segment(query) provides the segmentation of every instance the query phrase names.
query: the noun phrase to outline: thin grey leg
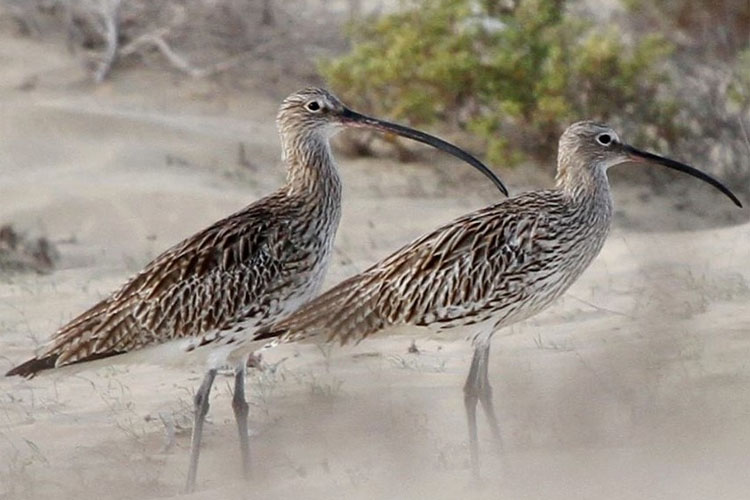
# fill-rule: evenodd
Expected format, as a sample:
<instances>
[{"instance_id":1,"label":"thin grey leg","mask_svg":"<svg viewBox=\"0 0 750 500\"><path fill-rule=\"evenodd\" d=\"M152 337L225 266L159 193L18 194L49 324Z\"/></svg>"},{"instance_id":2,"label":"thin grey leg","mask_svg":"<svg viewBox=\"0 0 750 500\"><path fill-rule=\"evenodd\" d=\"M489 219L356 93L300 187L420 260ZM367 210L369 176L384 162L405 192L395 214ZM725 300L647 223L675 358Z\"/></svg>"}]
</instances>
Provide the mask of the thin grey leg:
<instances>
[{"instance_id":1,"label":"thin grey leg","mask_svg":"<svg viewBox=\"0 0 750 500\"><path fill-rule=\"evenodd\" d=\"M476 407L479 399L478 392L478 380L481 351L479 347L475 347L472 361L468 375L464 387L464 401L467 417L469 437L469 443L472 472L475 478L479 479L479 465L478 444L476 414Z\"/></svg>"},{"instance_id":2,"label":"thin grey leg","mask_svg":"<svg viewBox=\"0 0 750 500\"><path fill-rule=\"evenodd\" d=\"M206 374L201 385L194 398L194 424L191 441L190 463L187 480L185 488L185 493L190 493L194 492L200 451L200 446L205 418L209 408L209 398L212 385L216 375L216 369L210 369Z\"/></svg>"},{"instance_id":3,"label":"thin grey leg","mask_svg":"<svg viewBox=\"0 0 750 500\"><path fill-rule=\"evenodd\" d=\"M476 416L477 402L481 403L484 412L490 426L498 453L502 451L502 439L492 399L492 389L488 379L488 364L490 346L489 342L483 342L475 345L471 366L464 388L464 401L467 415L472 472L475 478L480 477L479 464L478 439Z\"/></svg>"},{"instance_id":4,"label":"thin grey leg","mask_svg":"<svg viewBox=\"0 0 750 500\"><path fill-rule=\"evenodd\" d=\"M248 425L248 414L249 406L245 398L245 367L246 363L244 360L237 365L235 372L235 385L232 405L237 425L239 437L242 458L243 476L245 479L249 479L251 475L251 463L249 446Z\"/></svg>"},{"instance_id":5,"label":"thin grey leg","mask_svg":"<svg viewBox=\"0 0 750 500\"><path fill-rule=\"evenodd\" d=\"M482 352L482 358L480 364L479 382L480 380L478 395L479 401L481 404L491 429L497 453L500 454L503 447L502 442L502 438L493 402L492 392L492 388L489 382L488 373L490 344L488 342Z\"/></svg>"}]
</instances>

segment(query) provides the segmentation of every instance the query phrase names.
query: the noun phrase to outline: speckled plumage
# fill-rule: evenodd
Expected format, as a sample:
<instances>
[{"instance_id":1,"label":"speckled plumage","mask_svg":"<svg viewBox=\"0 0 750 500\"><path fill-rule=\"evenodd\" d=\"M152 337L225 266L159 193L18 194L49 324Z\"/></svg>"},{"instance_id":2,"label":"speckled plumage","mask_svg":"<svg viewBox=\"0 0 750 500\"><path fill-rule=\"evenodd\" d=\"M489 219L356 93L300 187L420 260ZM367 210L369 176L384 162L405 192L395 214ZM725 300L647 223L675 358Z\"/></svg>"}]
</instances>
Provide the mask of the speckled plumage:
<instances>
[{"instance_id":1,"label":"speckled plumage","mask_svg":"<svg viewBox=\"0 0 750 500\"><path fill-rule=\"evenodd\" d=\"M344 126L363 127L395 133L436 147L462 159L484 173L502 190L507 193L501 181L478 160L455 146L418 131L358 114L348 109L334 96L323 89L308 88L291 95L283 101L277 117L284 162L288 172L287 183L277 191L176 245L156 258L121 288L58 330L35 357L9 371L7 375L32 376L39 371L140 350L146 347L177 340L183 352L210 346L219 355L210 356L210 365L215 368L252 336L254 330L284 317L317 294L325 275L341 213L341 184L328 139Z\"/></svg>"},{"instance_id":2,"label":"speckled plumage","mask_svg":"<svg viewBox=\"0 0 750 500\"><path fill-rule=\"evenodd\" d=\"M407 324L433 327L440 330L492 320L496 329L521 320L538 312L558 297L574 282L600 250L608 232L611 207L605 204L600 212L588 199L578 201L561 191L543 191L525 194L464 216L424 236L365 271L345 281L261 335L268 339L283 331L281 342L298 340L311 334L322 334L329 340L358 341L386 327ZM579 232L566 231L572 224L581 225L584 229Z\"/></svg>"},{"instance_id":3,"label":"speckled plumage","mask_svg":"<svg viewBox=\"0 0 750 500\"><path fill-rule=\"evenodd\" d=\"M258 338L279 337L280 342L296 341L311 335L321 335L328 340L357 341L388 327L410 324L442 330L491 321L493 331L536 314L562 294L580 275L602 248L610 227L612 203L605 170L581 165L572 165L562 156L556 189L526 193L463 216L414 241L365 271L343 282L304 306L293 315L271 327L259 332Z\"/></svg>"},{"instance_id":4,"label":"speckled plumage","mask_svg":"<svg viewBox=\"0 0 750 500\"><path fill-rule=\"evenodd\" d=\"M312 98L327 99L331 106L341 105L335 97L319 89L308 89L288 97L280 108L278 120L289 181L279 190L199 232L161 254L121 288L58 330L37 356L8 373L30 376L40 369L51 368L128 352L178 339L186 339L179 347L187 351L203 346L235 343L245 338L249 330L281 318L315 295L323 281L341 214L341 184L328 144L328 132L315 130L316 123L300 113L301 104Z\"/></svg>"},{"instance_id":5,"label":"speckled plumage","mask_svg":"<svg viewBox=\"0 0 750 500\"><path fill-rule=\"evenodd\" d=\"M612 200L606 172L609 167L629 161L648 161L686 172L715 186L741 207L738 199L718 181L691 167L638 150L620 142L616 133L607 126L591 122L579 122L569 127L560 138L556 189L525 193L461 217L420 238L363 272L346 280L307 304L285 319L258 332L256 339L275 339L279 342L290 342L315 337L328 341L357 342L371 335L404 325L425 326L441 331L463 326L474 334L475 350L470 371L464 388L473 472L478 475L476 404L481 402L497 444L501 441L487 374L490 337L501 328L535 315L549 305L572 285L599 253L609 232L612 216Z\"/></svg>"}]
</instances>

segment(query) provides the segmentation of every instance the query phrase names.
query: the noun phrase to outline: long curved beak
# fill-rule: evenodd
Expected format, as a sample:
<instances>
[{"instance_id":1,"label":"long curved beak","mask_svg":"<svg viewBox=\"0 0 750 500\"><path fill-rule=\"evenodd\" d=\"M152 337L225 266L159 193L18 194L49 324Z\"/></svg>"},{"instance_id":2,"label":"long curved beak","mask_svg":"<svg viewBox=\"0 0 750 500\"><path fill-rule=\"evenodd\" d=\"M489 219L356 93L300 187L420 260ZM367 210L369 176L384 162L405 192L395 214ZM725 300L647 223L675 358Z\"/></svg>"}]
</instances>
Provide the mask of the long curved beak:
<instances>
[{"instance_id":1,"label":"long curved beak","mask_svg":"<svg viewBox=\"0 0 750 500\"><path fill-rule=\"evenodd\" d=\"M621 144L623 150L629 159L635 162L657 164L682 172L697 178L715 187L725 195L732 200L735 205L742 208L742 204L735 194L717 179L702 171L674 160L647 152L639 150L627 144Z\"/></svg>"},{"instance_id":2,"label":"long curved beak","mask_svg":"<svg viewBox=\"0 0 750 500\"><path fill-rule=\"evenodd\" d=\"M446 152L470 164L489 178L504 195L508 196L508 190L502 181L485 165L472 155L465 151L443 140L431 135L400 125L370 117L345 108L340 115L342 124L349 126L360 128L369 128L380 131L393 133L431 146Z\"/></svg>"}]
</instances>

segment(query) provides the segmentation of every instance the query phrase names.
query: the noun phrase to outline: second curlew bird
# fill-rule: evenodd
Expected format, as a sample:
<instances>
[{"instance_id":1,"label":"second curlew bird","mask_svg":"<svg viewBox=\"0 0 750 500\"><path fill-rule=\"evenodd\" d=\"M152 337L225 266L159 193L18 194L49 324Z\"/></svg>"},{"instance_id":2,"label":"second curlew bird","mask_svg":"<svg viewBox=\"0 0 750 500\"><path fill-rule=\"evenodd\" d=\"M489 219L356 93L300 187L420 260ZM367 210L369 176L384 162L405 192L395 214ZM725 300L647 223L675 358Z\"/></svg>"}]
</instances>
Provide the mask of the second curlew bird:
<instances>
[{"instance_id":1,"label":"second curlew bird","mask_svg":"<svg viewBox=\"0 0 750 500\"><path fill-rule=\"evenodd\" d=\"M606 172L610 167L629 162L660 165L688 174L714 186L741 207L738 198L720 182L702 171L676 161L639 150L622 142L616 132L606 125L585 121L570 125L559 141L556 187L550 190L528 192L468 214L423 236L361 273L346 280L307 304L278 324L260 330L255 340L274 339L282 343L314 338L321 341L358 342L375 334L385 334L403 325L422 326L438 332L460 328L473 335L474 354L464 388L464 401L467 416L472 469L475 476L479 474L476 408L480 402L499 448L501 435L488 378L488 363L491 336L502 328L537 314L565 292L579 277L601 250L609 231L612 217L612 198Z\"/></svg>"}]
</instances>

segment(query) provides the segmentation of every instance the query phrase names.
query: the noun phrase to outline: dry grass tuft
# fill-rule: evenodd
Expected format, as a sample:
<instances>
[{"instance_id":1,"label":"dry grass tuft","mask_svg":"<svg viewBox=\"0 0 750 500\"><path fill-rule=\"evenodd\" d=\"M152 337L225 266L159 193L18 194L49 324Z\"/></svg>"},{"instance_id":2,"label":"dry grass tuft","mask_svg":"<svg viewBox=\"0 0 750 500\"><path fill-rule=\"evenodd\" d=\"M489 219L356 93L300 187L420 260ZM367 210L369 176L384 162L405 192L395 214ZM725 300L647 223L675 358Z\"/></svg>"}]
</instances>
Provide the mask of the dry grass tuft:
<instances>
[{"instance_id":1,"label":"dry grass tuft","mask_svg":"<svg viewBox=\"0 0 750 500\"><path fill-rule=\"evenodd\" d=\"M11 272L23 272L34 271L38 273L47 273L52 271L59 257L59 253L54 244L45 237L30 238L19 232L10 224L0 225L0 272L4 273Z\"/></svg>"}]
</instances>

